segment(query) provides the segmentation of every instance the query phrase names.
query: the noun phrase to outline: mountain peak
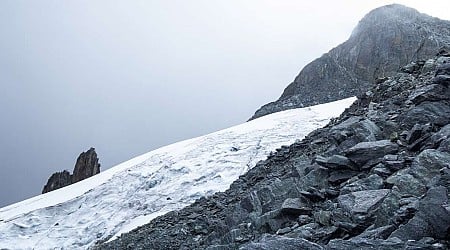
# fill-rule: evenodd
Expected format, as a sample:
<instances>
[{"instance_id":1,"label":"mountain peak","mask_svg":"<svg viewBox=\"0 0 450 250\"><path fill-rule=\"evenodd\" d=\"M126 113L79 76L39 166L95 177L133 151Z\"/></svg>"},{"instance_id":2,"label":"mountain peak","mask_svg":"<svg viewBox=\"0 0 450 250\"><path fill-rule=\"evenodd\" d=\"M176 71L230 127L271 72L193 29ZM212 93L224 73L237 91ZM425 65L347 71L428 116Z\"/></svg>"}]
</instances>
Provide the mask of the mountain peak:
<instances>
[{"instance_id":1,"label":"mountain peak","mask_svg":"<svg viewBox=\"0 0 450 250\"><path fill-rule=\"evenodd\" d=\"M380 25L384 26L389 25L393 22L408 23L415 22L419 19L424 18L431 18L426 15L421 13L414 9L400 4L390 4L375 9L366 14L359 22L352 34L352 36L359 31L365 32L367 28Z\"/></svg>"},{"instance_id":2,"label":"mountain peak","mask_svg":"<svg viewBox=\"0 0 450 250\"><path fill-rule=\"evenodd\" d=\"M373 28L375 26L385 26L392 25L392 23L414 23L423 19L433 19L429 15L423 14L412 8L403 5L397 4L392 4L388 5L382 6L371 11L362 18L359 22L357 26L352 33L352 36L361 32L367 32L367 29Z\"/></svg>"},{"instance_id":3,"label":"mountain peak","mask_svg":"<svg viewBox=\"0 0 450 250\"><path fill-rule=\"evenodd\" d=\"M369 18L374 16L395 17L401 17L418 15L422 14L416 10L416 9L399 4L390 4L388 5L382 6L374 9L367 14L366 17Z\"/></svg>"},{"instance_id":4,"label":"mountain peak","mask_svg":"<svg viewBox=\"0 0 450 250\"><path fill-rule=\"evenodd\" d=\"M360 21L348 40L307 65L303 68L293 82L287 86L280 98L276 101L265 105L256 111L252 119L283 110L320 104L361 94L368 90L377 80L394 74L400 67L413 61L422 60L434 56L441 47L450 47L450 22L423 14L412 8L397 4L391 4L372 10Z\"/></svg>"}]
</instances>

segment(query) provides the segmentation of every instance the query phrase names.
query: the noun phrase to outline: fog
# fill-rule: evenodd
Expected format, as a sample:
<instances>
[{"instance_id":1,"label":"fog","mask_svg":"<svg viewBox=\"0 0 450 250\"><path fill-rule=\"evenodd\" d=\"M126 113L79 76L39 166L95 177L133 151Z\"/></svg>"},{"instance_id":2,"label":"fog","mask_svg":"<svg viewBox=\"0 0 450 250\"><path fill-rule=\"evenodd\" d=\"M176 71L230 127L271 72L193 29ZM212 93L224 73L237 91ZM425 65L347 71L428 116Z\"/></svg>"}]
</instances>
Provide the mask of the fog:
<instances>
[{"instance_id":1,"label":"fog","mask_svg":"<svg viewBox=\"0 0 450 250\"><path fill-rule=\"evenodd\" d=\"M78 154L95 146L103 170L143 153L174 142L198 136L244 122L263 104L276 100L304 65L346 40L357 23L368 11L392 1L269 1L261 0L217 1L213 0L147 1L0 1L0 196L0 207L39 194L50 175L55 171L72 170ZM397 1L425 13L449 20L450 3L443 1Z\"/></svg>"}]
</instances>

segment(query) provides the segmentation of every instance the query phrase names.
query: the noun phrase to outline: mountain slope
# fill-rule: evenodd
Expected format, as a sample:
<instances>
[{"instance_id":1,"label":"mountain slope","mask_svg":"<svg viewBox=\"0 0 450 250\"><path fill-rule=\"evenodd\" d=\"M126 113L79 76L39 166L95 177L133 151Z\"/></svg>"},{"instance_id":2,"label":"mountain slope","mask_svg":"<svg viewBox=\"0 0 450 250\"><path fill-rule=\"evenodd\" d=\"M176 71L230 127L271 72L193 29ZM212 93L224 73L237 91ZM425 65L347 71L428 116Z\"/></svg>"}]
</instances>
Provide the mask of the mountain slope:
<instances>
[{"instance_id":1,"label":"mountain slope","mask_svg":"<svg viewBox=\"0 0 450 250\"><path fill-rule=\"evenodd\" d=\"M364 92L379 78L389 76L397 71L402 66L414 61L431 57L442 47L450 47L450 21L445 21L420 13L413 9L398 4L394 4L378 8L367 14L359 23L348 40L304 67L292 83L288 85L279 99L263 106L254 113L252 119L283 110L319 104L341 99L351 96L355 96Z\"/></svg>"},{"instance_id":2,"label":"mountain slope","mask_svg":"<svg viewBox=\"0 0 450 250\"><path fill-rule=\"evenodd\" d=\"M142 155L80 182L0 209L0 248L14 249L87 248L97 242L106 240L148 222L152 219L167 212L180 209L192 203L197 199L204 196L210 196L216 192L226 190L233 181L253 167L257 162L266 158L270 152L284 145L288 145L305 136L313 130L328 123L330 118L338 115L356 99L350 98L345 100L313 107L282 112L278 113L207 135L173 144Z\"/></svg>"},{"instance_id":3,"label":"mountain slope","mask_svg":"<svg viewBox=\"0 0 450 250\"><path fill-rule=\"evenodd\" d=\"M259 163L247 173L234 182L227 191L199 200L182 210L166 214L110 243L100 245L94 249L267 249L307 249L322 250L359 249L366 250L381 249L385 250L406 249L450 249L450 51L441 51L436 57L406 65L407 72L400 72L380 83L363 95L337 119L325 127L314 131L303 140L281 150Z\"/></svg>"}]
</instances>

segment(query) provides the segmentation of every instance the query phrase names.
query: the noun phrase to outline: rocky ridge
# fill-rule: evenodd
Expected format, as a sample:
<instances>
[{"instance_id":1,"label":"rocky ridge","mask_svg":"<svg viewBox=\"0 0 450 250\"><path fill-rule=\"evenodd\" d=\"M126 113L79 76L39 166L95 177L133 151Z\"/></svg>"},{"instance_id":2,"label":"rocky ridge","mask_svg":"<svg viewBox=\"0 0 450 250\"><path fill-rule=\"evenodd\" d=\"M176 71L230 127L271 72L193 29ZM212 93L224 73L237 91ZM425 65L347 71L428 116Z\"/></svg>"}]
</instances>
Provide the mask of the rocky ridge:
<instances>
[{"instance_id":1,"label":"rocky ridge","mask_svg":"<svg viewBox=\"0 0 450 250\"><path fill-rule=\"evenodd\" d=\"M155 219L148 224L138 228L114 241L97 245L94 249L356 249L448 249L450 245L450 204L448 203L450 188L450 53L443 49L433 58L425 61L420 60L402 67L400 72L381 81L368 91L360 95L357 101L338 118L325 127L313 132L303 140L288 147L282 147L232 184L229 190L199 200L182 210L171 212Z\"/></svg>"},{"instance_id":2,"label":"rocky ridge","mask_svg":"<svg viewBox=\"0 0 450 250\"><path fill-rule=\"evenodd\" d=\"M42 193L46 193L55 190L72 184L90 177L96 174L100 173L100 165L98 162L99 160L96 153L94 148L91 148L87 151L81 153L77 159L74 169L73 174L65 170L61 172L57 172L51 175L43 189Z\"/></svg>"},{"instance_id":3,"label":"rocky ridge","mask_svg":"<svg viewBox=\"0 0 450 250\"><path fill-rule=\"evenodd\" d=\"M341 99L361 94L366 91L375 83L393 74L402 66L412 61L422 60L432 57L438 49L445 46L450 47L450 22L431 17L415 10L398 4L392 4L375 9L366 15L359 23L348 40L304 67L292 83L288 85L281 96L277 101L266 104L256 111L252 119L283 110L309 106Z\"/></svg>"}]
</instances>

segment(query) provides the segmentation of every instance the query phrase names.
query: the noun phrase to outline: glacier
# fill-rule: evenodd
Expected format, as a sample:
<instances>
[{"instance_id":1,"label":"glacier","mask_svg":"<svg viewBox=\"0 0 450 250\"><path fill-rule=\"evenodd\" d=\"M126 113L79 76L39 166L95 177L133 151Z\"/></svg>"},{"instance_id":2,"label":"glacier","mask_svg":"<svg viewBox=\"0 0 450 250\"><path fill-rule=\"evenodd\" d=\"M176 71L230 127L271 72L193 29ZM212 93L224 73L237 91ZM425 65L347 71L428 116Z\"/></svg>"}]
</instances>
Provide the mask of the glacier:
<instances>
[{"instance_id":1,"label":"glacier","mask_svg":"<svg viewBox=\"0 0 450 250\"><path fill-rule=\"evenodd\" d=\"M258 161L263 160L274 150L284 145L288 145L302 139L312 131L327 124L332 117L338 116L355 101L355 96L338 101L304 108L288 110L272 114L226 129L206 135L172 144L142 155L118 165L90 178L63 188L4 207L0 209L0 249L87 249L98 242L111 240L168 212L180 209L192 203L198 198L226 190L234 180L256 165Z\"/></svg>"}]
</instances>

